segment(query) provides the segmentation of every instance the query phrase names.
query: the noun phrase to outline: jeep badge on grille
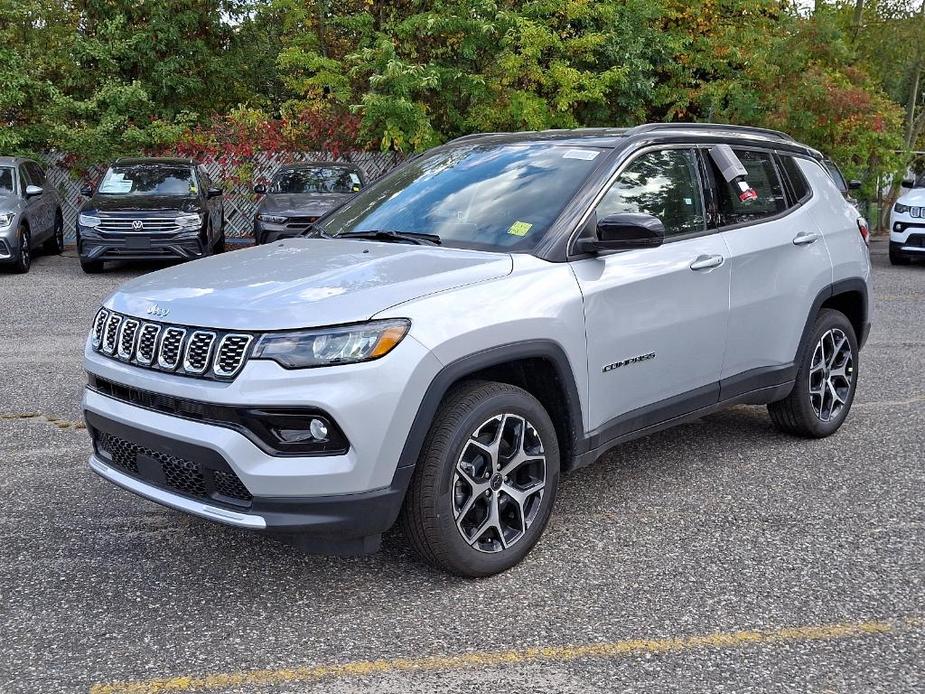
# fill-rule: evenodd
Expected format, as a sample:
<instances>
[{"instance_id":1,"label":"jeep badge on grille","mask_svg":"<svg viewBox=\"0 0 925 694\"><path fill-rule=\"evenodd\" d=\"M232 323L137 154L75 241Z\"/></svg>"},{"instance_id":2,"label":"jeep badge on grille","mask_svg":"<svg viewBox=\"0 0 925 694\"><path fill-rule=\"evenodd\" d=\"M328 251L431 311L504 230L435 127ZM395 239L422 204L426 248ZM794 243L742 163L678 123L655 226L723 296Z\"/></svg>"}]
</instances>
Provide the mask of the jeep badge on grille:
<instances>
[{"instance_id":1,"label":"jeep badge on grille","mask_svg":"<svg viewBox=\"0 0 925 694\"><path fill-rule=\"evenodd\" d=\"M159 317L166 317L169 313L169 308L165 307L161 307L157 304L150 304L146 310L146 314Z\"/></svg>"}]
</instances>

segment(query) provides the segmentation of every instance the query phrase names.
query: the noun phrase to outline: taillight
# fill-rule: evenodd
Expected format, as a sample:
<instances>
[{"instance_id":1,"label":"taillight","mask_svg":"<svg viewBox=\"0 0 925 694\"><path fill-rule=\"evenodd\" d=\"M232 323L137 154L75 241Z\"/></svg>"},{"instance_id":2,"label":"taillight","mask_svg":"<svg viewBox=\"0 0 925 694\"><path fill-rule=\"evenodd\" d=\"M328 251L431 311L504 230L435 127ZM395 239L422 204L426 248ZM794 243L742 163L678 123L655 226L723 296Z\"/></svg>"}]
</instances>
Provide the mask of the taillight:
<instances>
[{"instance_id":1,"label":"taillight","mask_svg":"<svg viewBox=\"0 0 925 694\"><path fill-rule=\"evenodd\" d=\"M865 243L869 245L869 227L867 221L863 218L858 218L857 223L861 236Z\"/></svg>"}]
</instances>

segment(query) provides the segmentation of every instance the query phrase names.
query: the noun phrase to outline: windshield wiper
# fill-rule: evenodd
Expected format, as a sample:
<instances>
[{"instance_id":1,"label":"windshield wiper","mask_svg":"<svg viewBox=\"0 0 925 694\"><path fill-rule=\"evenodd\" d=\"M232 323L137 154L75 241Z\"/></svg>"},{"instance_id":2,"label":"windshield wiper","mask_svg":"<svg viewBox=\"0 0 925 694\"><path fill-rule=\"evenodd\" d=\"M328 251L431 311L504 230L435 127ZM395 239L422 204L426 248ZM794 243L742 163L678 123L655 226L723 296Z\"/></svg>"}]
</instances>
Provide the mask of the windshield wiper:
<instances>
[{"instance_id":1,"label":"windshield wiper","mask_svg":"<svg viewBox=\"0 0 925 694\"><path fill-rule=\"evenodd\" d=\"M366 230L364 231L352 231L338 234L332 238L350 238L369 239L390 242L407 242L418 244L429 243L435 245L441 245L441 240L440 236L435 234L395 231L396 230Z\"/></svg>"}]
</instances>

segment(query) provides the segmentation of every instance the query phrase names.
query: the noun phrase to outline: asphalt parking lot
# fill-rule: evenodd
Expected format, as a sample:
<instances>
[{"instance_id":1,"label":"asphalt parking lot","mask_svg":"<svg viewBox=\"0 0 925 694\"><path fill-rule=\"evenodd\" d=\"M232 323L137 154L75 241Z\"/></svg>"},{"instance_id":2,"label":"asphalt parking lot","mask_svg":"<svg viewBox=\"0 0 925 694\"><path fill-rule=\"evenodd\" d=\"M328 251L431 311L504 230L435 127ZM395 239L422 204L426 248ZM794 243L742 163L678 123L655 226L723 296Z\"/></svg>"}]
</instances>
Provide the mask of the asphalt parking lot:
<instances>
[{"instance_id":1,"label":"asphalt parking lot","mask_svg":"<svg viewBox=\"0 0 925 694\"><path fill-rule=\"evenodd\" d=\"M38 257L29 276L0 273L0 456L3 465L0 561L0 692L402 692L921 691L925 688L925 373L925 265L890 268L882 241L872 247L877 298L874 329L862 356L859 389L849 420L836 436L811 443L774 433L764 408L740 407L624 446L597 465L565 478L548 531L528 560L506 574L475 582L452 578L419 564L397 533L387 538L382 552L365 558L313 558L281 544L159 507L99 480L86 466L90 443L80 421L82 343L99 302L111 289L149 267L122 268L100 276L84 276L74 257Z\"/></svg>"}]
</instances>

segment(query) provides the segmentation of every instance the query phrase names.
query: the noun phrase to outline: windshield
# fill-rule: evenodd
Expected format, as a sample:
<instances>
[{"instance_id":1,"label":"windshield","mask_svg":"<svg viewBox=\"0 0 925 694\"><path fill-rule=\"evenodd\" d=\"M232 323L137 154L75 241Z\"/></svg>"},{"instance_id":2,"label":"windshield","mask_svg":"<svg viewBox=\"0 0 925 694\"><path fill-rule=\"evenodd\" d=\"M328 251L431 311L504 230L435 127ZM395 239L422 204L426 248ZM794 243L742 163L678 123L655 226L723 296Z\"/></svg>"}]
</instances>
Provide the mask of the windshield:
<instances>
[{"instance_id":1,"label":"windshield","mask_svg":"<svg viewBox=\"0 0 925 694\"><path fill-rule=\"evenodd\" d=\"M274 193L298 194L311 193L350 193L359 191L362 185L360 177L356 172L340 167L301 167L281 170L273 179L269 192Z\"/></svg>"},{"instance_id":2,"label":"windshield","mask_svg":"<svg viewBox=\"0 0 925 694\"><path fill-rule=\"evenodd\" d=\"M0 193L11 193L15 192L14 183L14 172L12 167L0 167Z\"/></svg>"},{"instance_id":3,"label":"windshield","mask_svg":"<svg viewBox=\"0 0 925 694\"><path fill-rule=\"evenodd\" d=\"M197 191L196 180L193 167L181 165L149 164L135 164L137 165L113 166L107 171L97 191L102 194L173 196L182 196L195 195Z\"/></svg>"},{"instance_id":4,"label":"windshield","mask_svg":"<svg viewBox=\"0 0 925 694\"><path fill-rule=\"evenodd\" d=\"M382 231L437 234L444 245L487 250L526 251L533 249L593 169L602 150L588 147L577 148L548 143L525 144L475 144L444 149L411 162L352 199L324 220L323 232L332 236L349 232Z\"/></svg>"}]
</instances>

